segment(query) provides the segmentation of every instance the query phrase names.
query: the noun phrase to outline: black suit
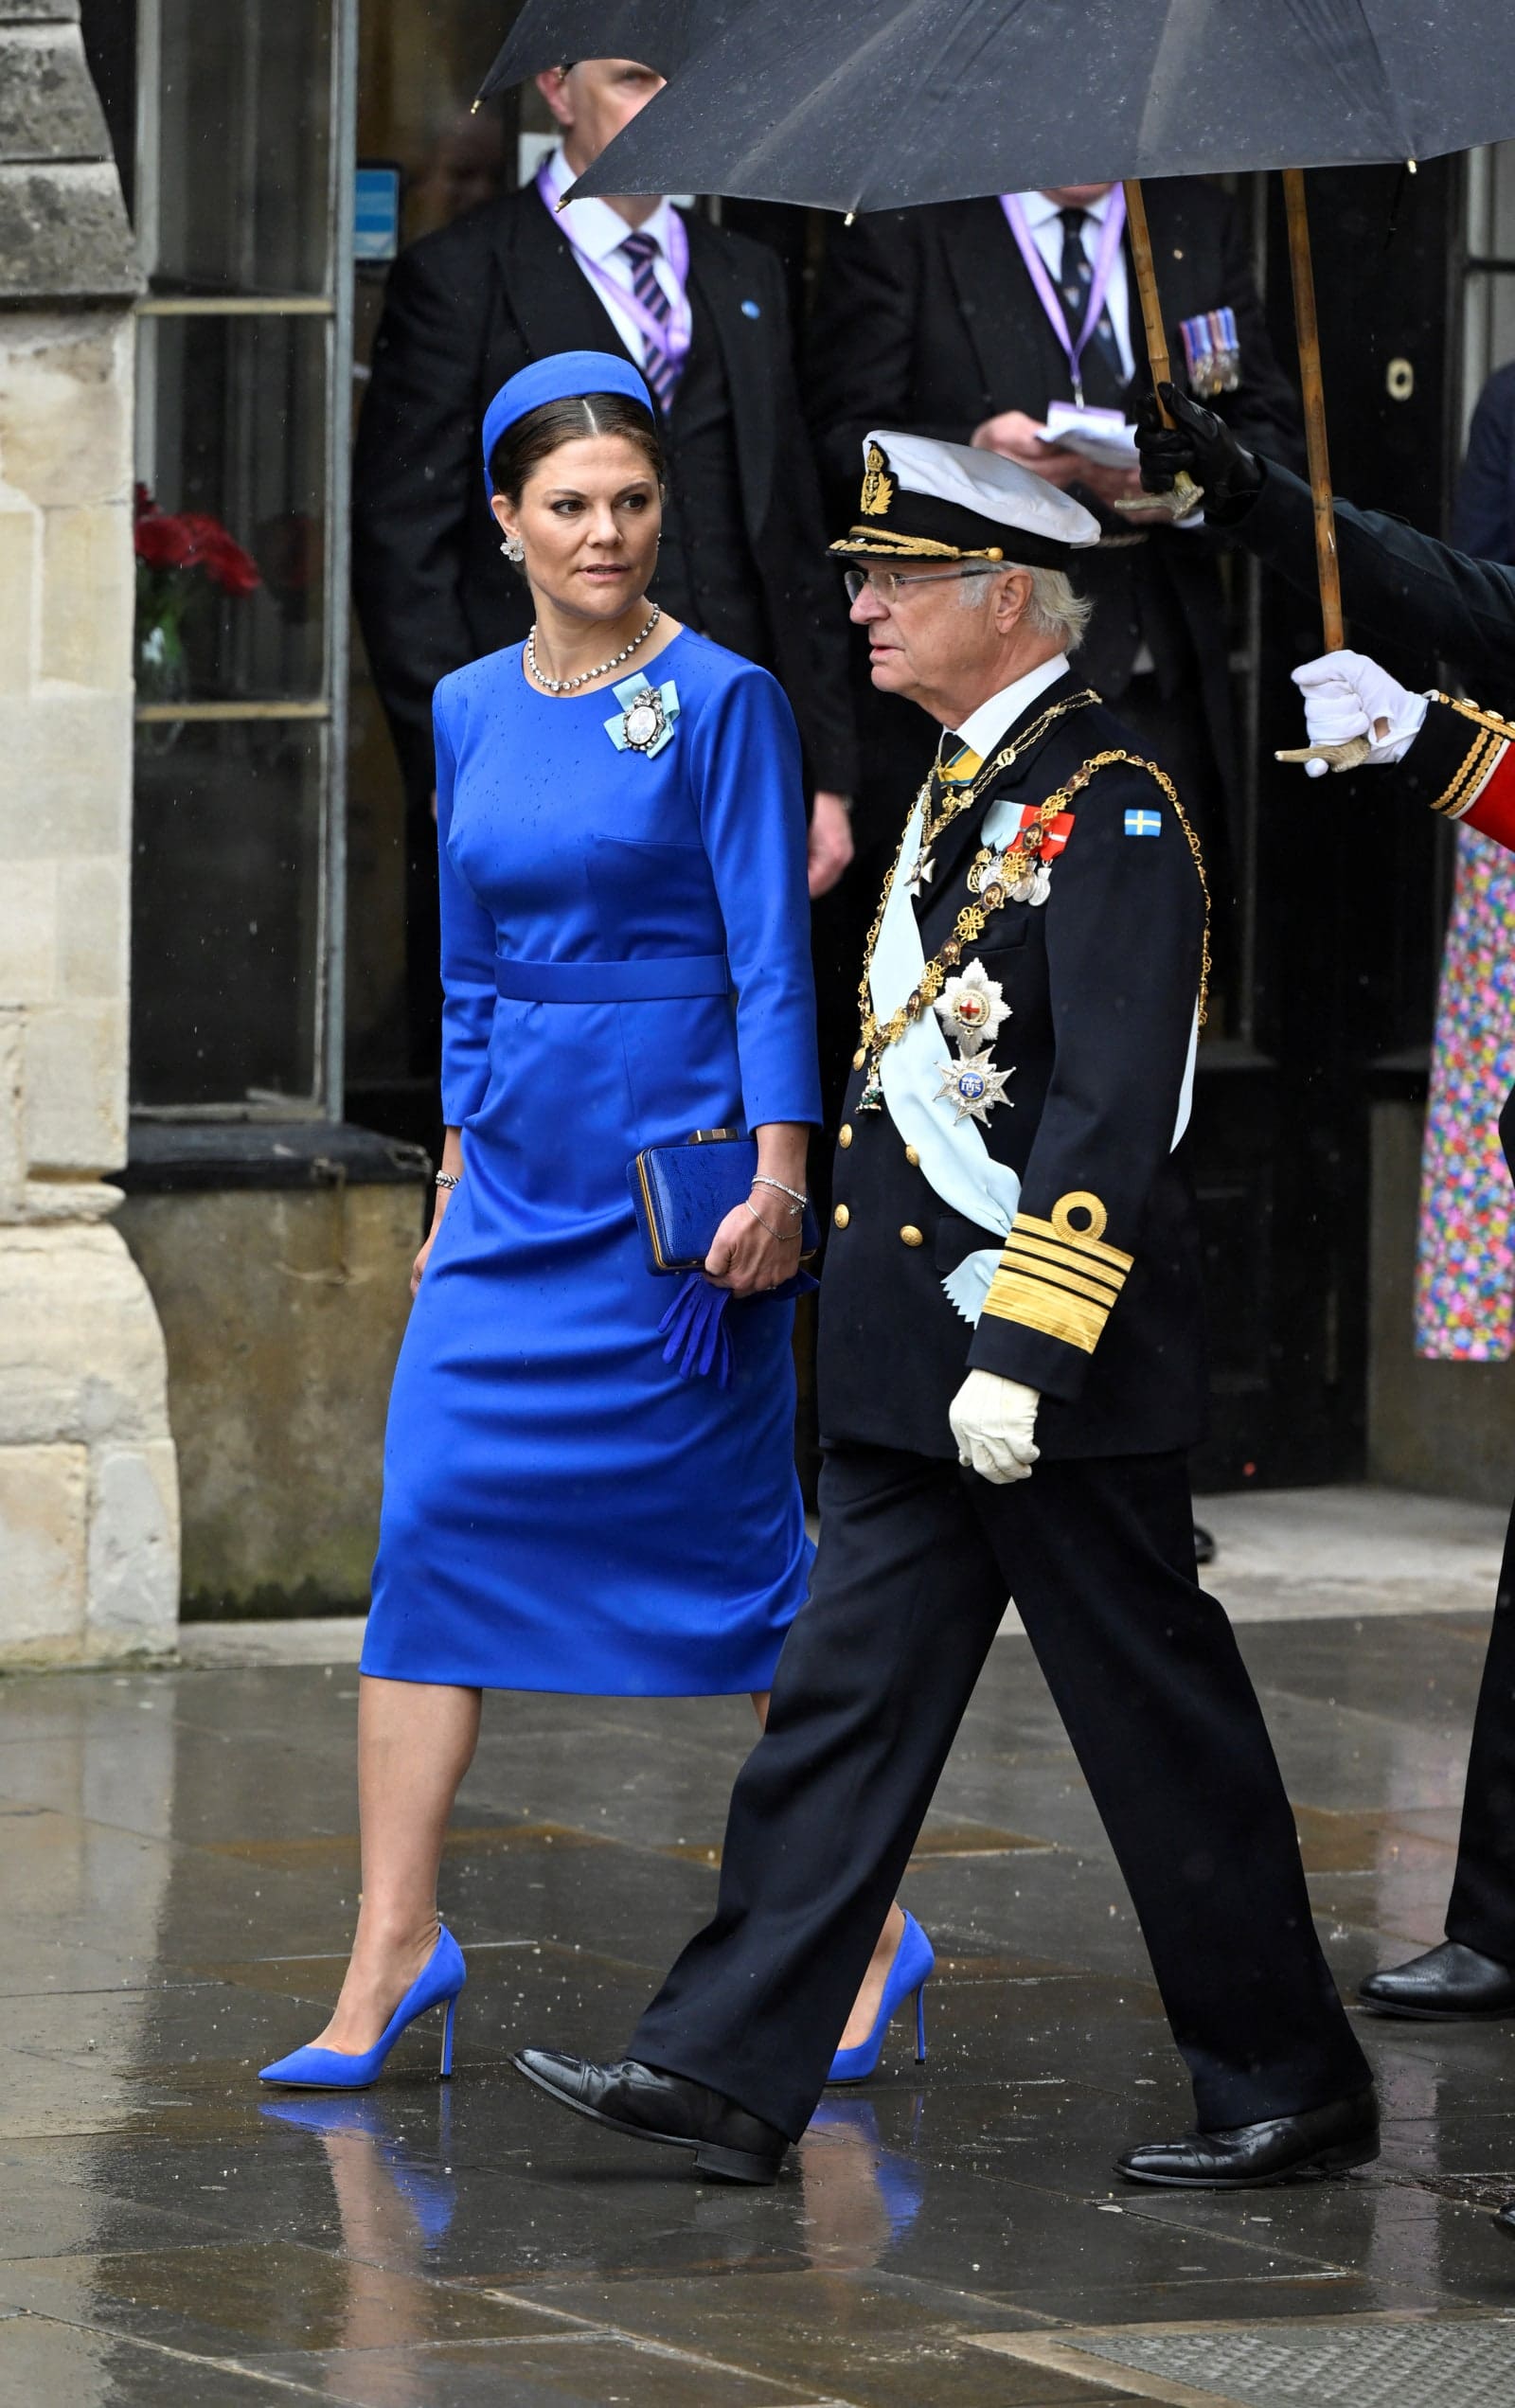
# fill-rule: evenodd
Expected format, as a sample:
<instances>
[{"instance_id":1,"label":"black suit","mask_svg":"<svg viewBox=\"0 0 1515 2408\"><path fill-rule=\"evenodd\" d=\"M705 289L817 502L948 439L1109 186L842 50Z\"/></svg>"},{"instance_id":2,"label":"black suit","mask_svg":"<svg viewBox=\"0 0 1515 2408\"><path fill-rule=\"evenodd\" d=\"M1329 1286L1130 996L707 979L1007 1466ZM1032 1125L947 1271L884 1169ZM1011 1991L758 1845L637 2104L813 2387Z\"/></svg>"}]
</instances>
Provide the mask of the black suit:
<instances>
[{"instance_id":1,"label":"black suit","mask_svg":"<svg viewBox=\"0 0 1515 2408\"><path fill-rule=\"evenodd\" d=\"M870 427L919 432L966 444L985 419L1016 408L1043 420L1052 401L1072 398L1071 376L997 199L989 197L868 216L829 229L807 359L807 400L823 468L848 520L862 468L862 438ZM1094 622L1077 661L1080 672L1113 704L1125 696L1141 646L1150 649L1154 674L1141 681L1139 729L1167 739L1168 764L1196 809L1212 802L1194 788L1230 780L1234 752L1223 598L1214 535L1167 527L1134 531L1115 514L1100 513L1117 546L1081 559L1075 580L1096 601ZM1216 405L1243 441L1289 457L1297 416L1292 395L1273 356L1236 207L1210 185L1180 178L1146 187L1153 253L1175 360L1183 373L1179 321L1226 304L1237 313L1243 382ZM862 707L867 793L904 803L898 754L909 744L904 710L886 704ZM1133 277L1128 270L1135 385L1109 395L1133 415L1135 395L1148 384L1146 346ZM1158 723L1154 705L1172 705Z\"/></svg>"},{"instance_id":2,"label":"black suit","mask_svg":"<svg viewBox=\"0 0 1515 2408\"><path fill-rule=\"evenodd\" d=\"M1515 563L1515 365L1512 361L1493 372L1481 391L1470 424L1468 448L1453 510L1452 538L1459 551L1507 563Z\"/></svg>"},{"instance_id":3,"label":"black suit","mask_svg":"<svg viewBox=\"0 0 1515 2408\"><path fill-rule=\"evenodd\" d=\"M484 490L479 433L490 399L524 365L564 348L625 349L611 319L533 185L480 207L405 251L392 272L355 450L353 564L356 604L376 682L390 721L412 807L411 982L418 996L435 993L435 840L428 811L433 782L431 699L437 681L467 661L525 637L532 615L526 582L503 562ZM816 480L794 380L782 267L766 247L691 217L687 222L694 339L666 431L669 458L669 499L656 599L701 632L760 661L780 678L797 717L811 785L850 793L856 779L855 742L847 692L846 624L835 575L823 564L823 529Z\"/></svg>"},{"instance_id":4,"label":"black suit","mask_svg":"<svg viewBox=\"0 0 1515 2408\"><path fill-rule=\"evenodd\" d=\"M1335 519L1345 610L1355 643L1382 645L1390 667L1400 645L1438 654L1493 708L1508 712L1515 704L1515 566L1470 557L1402 522L1336 501ZM1446 1922L1447 1937L1515 1968L1515 1515L1512 1511L1472 1737L1455 1877ZM1309 489L1288 472L1267 462L1261 492L1231 520L1238 538L1306 592L1316 590L1312 504ZM1433 806L1450 792L1480 732L1451 711L1435 706L1394 777L1395 788ZM1500 1133L1506 1161L1515 1178L1515 1095L1513 1091L1501 1115Z\"/></svg>"},{"instance_id":5,"label":"black suit","mask_svg":"<svg viewBox=\"0 0 1515 2408\"><path fill-rule=\"evenodd\" d=\"M1199 978L1203 905L1196 865L1170 806L1142 771L1104 768L1073 803L1074 826L1043 906L1007 903L963 951L1001 985L1013 1011L993 1047L1015 1099L991 1113L985 1142L1022 1173L1021 1204L976 1329L960 1318L939 1280L989 1234L954 1220L908 1156L889 1113L862 1110L864 1071L854 1074L835 1175L839 1212L821 1295L821 1537L811 1593L780 1655L768 1725L733 1795L715 1919L689 1944L631 2041L632 2058L704 2082L794 2138L806 2128L847 2014L1011 1591L1133 1894L1177 2042L1191 2067L1202 2125L1220 2129L1323 2104L1368 2082L1313 1933L1292 1822L1257 1703L1221 1609L1197 1587L1184 1446L1194 1434L1203 1386L1192 1211L1176 1126ZM948 829L917 917L928 960L950 938L989 801L1043 802L1096 751L1131 745L1117 721L1096 705L1060 719ZM1043 1457L1029 1481L1001 1489L959 1469L946 1412L971 1365L1040 1388ZM1030 705L1021 732L1080 688L1067 678Z\"/></svg>"}]
</instances>

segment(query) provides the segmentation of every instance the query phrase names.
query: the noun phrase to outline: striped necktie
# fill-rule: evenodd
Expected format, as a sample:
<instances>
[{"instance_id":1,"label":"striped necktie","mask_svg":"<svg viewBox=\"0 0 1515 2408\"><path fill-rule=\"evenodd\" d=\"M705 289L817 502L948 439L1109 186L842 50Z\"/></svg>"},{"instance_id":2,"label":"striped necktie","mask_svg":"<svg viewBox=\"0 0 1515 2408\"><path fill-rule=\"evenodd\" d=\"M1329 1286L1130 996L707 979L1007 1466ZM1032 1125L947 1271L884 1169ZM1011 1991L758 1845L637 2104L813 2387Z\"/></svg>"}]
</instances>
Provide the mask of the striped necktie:
<instances>
[{"instance_id":1,"label":"striped necktie","mask_svg":"<svg viewBox=\"0 0 1515 2408\"><path fill-rule=\"evenodd\" d=\"M634 230L618 246L632 261L633 271L633 287L635 296L660 328L668 326L672 316L671 305L655 273L655 263L661 250L656 238L645 230ZM649 336L644 338L643 370L663 412L668 412L679 380L679 367L667 348Z\"/></svg>"},{"instance_id":2,"label":"striped necktie","mask_svg":"<svg viewBox=\"0 0 1515 2408\"><path fill-rule=\"evenodd\" d=\"M1085 231L1091 213L1070 206L1059 211L1063 236L1059 289L1071 339L1076 343L1081 334L1093 285L1093 272L1085 241ZM1082 382L1090 402L1108 406L1120 401L1127 380L1107 302L1101 311L1082 360Z\"/></svg>"}]
</instances>

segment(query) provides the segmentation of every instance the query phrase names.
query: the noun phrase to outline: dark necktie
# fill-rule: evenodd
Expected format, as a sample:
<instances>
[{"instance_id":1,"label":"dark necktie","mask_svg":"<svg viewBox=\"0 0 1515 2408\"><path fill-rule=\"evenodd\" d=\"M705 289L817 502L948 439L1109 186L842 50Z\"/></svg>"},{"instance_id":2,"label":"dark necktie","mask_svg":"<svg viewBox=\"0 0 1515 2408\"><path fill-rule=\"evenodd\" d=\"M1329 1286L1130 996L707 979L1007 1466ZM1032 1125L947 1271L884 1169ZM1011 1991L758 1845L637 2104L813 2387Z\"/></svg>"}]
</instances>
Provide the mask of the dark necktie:
<instances>
[{"instance_id":1,"label":"dark necktie","mask_svg":"<svg viewBox=\"0 0 1515 2408\"><path fill-rule=\"evenodd\" d=\"M1083 238L1088 211L1071 206L1058 212L1064 232L1059 289L1071 341L1076 345L1083 330L1093 281L1093 271ZM1081 358L1081 379L1085 399L1094 405L1111 405L1119 401L1127 381L1107 304L1102 310Z\"/></svg>"},{"instance_id":2,"label":"dark necktie","mask_svg":"<svg viewBox=\"0 0 1515 2408\"><path fill-rule=\"evenodd\" d=\"M635 230L625 238L619 247L633 263L634 295L660 328L666 328L672 317L671 305L657 276L654 264L661 249L655 237L645 230ZM679 368L666 348L648 336L644 337L643 370L663 412L668 412L679 380Z\"/></svg>"}]
</instances>

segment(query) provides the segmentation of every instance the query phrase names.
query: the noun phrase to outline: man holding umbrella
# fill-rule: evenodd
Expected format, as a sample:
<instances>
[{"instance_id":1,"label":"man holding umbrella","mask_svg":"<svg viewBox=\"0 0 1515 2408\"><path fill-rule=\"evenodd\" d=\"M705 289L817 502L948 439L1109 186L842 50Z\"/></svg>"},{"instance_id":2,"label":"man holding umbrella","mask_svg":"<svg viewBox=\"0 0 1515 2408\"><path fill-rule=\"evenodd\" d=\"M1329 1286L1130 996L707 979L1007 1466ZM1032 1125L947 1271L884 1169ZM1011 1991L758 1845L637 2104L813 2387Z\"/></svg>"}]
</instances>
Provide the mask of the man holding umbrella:
<instances>
[{"instance_id":1,"label":"man holding umbrella","mask_svg":"<svg viewBox=\"0 0 1515 2408\"><path fill-rule=\"evenodd\" d=\"M1088 616L1065 572L1098 538L1097 521L1068 494L991 452L870 429L856 524L837 545L879 689L917 702L945 733L911 815L867 952L821 1314L822 1530L811 1592L780 1658L769 1723L733 1794L716 1917L685 1952L617 2066L527 2048L516 2066L553 2099L629 2135L687 2149L704 2172L768 2183L813 2112L849 2007L1012 1589L1132 1891L1198 2108L1195 2132L1128 2150L1118 2167L1132 2182L1232 2189L1367 2162L1379 2147L1371 2080L1315 1939L1292 1820L1255 1696L1222 1610L1196 1583L1185 1457L1204 1408L1198 1253L1185 1144L1208 959L1205 876L1180 795L1068 666ZM882 1981L879 2029L901 2002Z\"/></svg>"},{"instance_id":2,"label":"man holding umbrella","mask_svg":"<svg viewBox=\"0 0 1515 2408\"><path fill-rule=\"evenodd\" d=\"M1515 2017L1515 1521L1513 1514L1473 1732L1457 1864L1443 1943L1408 1963L1369 1976L1361 1994L1381 2013L1435 2021ZM1366 744L1365 766L1399 766L1399 788L1455 823L1464 822L1515 851L1515 725L1473 705L1409 693L1374 660L1359 652L1338 651L1294 672L1305 698L1310 755L1292 755L1318 776L1342 744ZM1359 627L1393 647L1411 643L1441 655L1461 675L1506 699L1515 685L1515 568L1465 555L1399 521L1337 501L1333 512L1346 608ZM1162 492L1181 469L1204 486L1206 513L1293 582L1310 591L1316 578L1310 491L1287 470L1244 449L1217 419L1168 387L1164 394L1175 424L1164 429L1148 408L1139 438L1147 486ZM1515 1175L1515 1100L1501 1115L1501 1134ZM1502 2218L1515 2232L1515 2206Z\"/></svg>"}]
</instances>

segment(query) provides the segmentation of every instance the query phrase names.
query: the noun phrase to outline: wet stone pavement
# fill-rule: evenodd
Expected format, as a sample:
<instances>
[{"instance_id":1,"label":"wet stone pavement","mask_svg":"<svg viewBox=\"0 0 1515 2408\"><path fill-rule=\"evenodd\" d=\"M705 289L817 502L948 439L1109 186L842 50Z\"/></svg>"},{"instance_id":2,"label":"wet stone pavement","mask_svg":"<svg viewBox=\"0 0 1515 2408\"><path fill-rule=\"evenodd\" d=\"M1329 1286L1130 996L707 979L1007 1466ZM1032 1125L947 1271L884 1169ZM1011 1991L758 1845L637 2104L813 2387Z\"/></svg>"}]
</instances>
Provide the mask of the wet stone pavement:
<instances>
[{"instance_id":1,"label":"wet stone pavement","mask_svg":"<svg viewBox=\"0 0 1515 2408\"><path fill-rule=\"evenodd\" d=\"M614 2055L664 1965L708 1907L727 1791L752 1729L745 1703L496 1698L454 1821L443 1902L470 1960L453 2083L439 2084L432 2025L406 2038L378 2089L354 2096L260 2094L255 2067L312 2034L335 1990L355 1902L354 1675L348 1667L70 1675L0 1683L0 2402L7 2408L266 2408L281 2397L381 2408L1000 2408L1150 2399L1463 2408L1515 2398L1515 2254L1486 2210L1515 2188L1515 2026L1441 2029L1359 2019L1382 2085L1387 2144L1379 2166L1326 2184L1231 2198L1120 2189L1109 2170L1117 2146L1187 2122L1187 2100L1127 1900L1025 1640L997 1645L904 1893L938 1947L926 2069L917 2070L900 2022L873 2084L829 2099L773 2191L697 2185L680 2156L638 2150L553 2112L508 2074L505 2058L524 2038ZM1323 1933L1343 1983L1438 1938L1485 1626L1476 1617L1399 1615L1242 1629L1294 1801Z\"/></svg>"}]
</instances>

